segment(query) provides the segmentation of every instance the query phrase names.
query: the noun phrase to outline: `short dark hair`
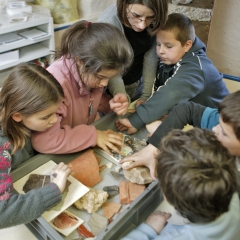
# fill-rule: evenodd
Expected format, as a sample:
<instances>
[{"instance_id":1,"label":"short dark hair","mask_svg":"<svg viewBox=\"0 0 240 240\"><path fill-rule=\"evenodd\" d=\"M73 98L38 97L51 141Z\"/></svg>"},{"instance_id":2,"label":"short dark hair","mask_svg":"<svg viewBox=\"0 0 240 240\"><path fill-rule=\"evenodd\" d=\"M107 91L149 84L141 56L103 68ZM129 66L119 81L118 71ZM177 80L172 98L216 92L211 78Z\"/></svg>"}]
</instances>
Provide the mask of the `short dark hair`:
<instances>
[{"instance_id":1,"label":"short dark hair","mask_svg":"<svg viewBox=\"0 0 240 240\"><path fill-rule=\"evenodd\" d=\"M226 96L223 100L219 105L219 112L221 116L223 122L232 126L232 127L237 139L240 141L240 90Z\"/></svg>"},{"instance_id":2,"label":"short dark hair","mask_svg":"<svg viewBox=\"0 0 240 240\"><path fill-rule=\"evenodd\" d=\"M168 15L168 19L165 25L161 30L166 31L173 32L175 36L176 40L177 40L181 43L182 47L188 40L191 40L193 43L195 40L195 30L192 22L190 18L189 19L186 15L179 13L173 13Z\"/></svg>"},{"instance_id":3,"label":"short dark hair","mask_svg":"<svg viewBox=\"0 0 240 240\"><path fill-rule=\"evenodd\" d=\"M228 211L230 202L233 195L237 190L237 170L234 157L229 154L226 148L222 146L215 136L210 130L194 128L186 132L179 130L173 130L162 140L158 157L157 155L158 164L157 168L159 181L160 186L168 201L182 215L194 223L204 223L213 221L223 213Z\"/></svg>"},{"instance_id":4,"label":"short dark hair","mask_svg":"<svg viewBox=\"0 0 240 240\"><path fill-rule=\"evenodd\" d=\"M153 24L148 28L148 31L150 35L154 35L161 29L162 29L165 24L167 20L168 10L168 0L117 0L117 8L118 16L121 22L126 26L131 27L131 26L128 20L126 12L126 9L129 4L139 4L143 5L147 7L153 11L156 17Z\"/></svg>"}]
</instances>

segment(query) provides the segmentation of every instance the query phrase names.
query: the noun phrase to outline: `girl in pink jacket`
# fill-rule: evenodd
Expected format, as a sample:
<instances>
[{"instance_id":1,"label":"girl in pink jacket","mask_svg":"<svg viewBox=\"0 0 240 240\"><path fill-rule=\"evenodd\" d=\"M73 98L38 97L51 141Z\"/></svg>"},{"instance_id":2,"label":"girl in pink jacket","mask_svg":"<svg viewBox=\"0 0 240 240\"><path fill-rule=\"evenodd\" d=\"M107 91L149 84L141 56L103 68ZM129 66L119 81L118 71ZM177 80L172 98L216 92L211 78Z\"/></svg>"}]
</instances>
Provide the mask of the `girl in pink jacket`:
<instances>
[{"instance_id":1,"label":"girl in pink jacket","mask_svg":"<svg viewBox=\"0 0 240 240\"><path fill-rule=\"evenodd\" d=\"M111 131L101 131L90 125L95 119L98 112L108 113L113 110L119 115L125 114L128 106L128 96L121 93L118 93L112 98L104 92L104 88L107 86L109 79L122 74L127 67L131 64L133 54L131 47L122 32L113 25L105 23L91 23L83 20L74 24L63 34L59 50L55 52L55 62L47 69L56 78L63 88L64 94L63 102L57 112L58 121L46 131L42 132L34 132L32 135L32 143L34 148L41 153L53 153L57 154L77 152L92 146L96 145L108 152L112 149L119 152L118 148L122 143L122 139L118 134Z\"/></svg>"}]
</instances>

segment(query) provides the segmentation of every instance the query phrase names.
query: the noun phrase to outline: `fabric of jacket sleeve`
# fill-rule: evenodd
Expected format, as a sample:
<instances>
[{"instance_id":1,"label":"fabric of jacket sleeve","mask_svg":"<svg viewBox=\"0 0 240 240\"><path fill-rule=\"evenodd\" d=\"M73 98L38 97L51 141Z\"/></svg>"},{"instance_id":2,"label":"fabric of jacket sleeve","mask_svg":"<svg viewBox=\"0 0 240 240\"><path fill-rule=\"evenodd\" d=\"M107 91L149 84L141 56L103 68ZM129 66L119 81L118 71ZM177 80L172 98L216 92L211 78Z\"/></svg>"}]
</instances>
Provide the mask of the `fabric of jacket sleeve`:
<instances>
[{"instance_id":1,"label":"fabric of jacket sleeve","mask_svg":"<svg viewBox=\"0 0 240 240\"><path fill-rule=\"evenodd\" d=\"M50 182L50 184L43 187L43 188L32 190L25 194L19 194L11 193L9 198L6 200L0 200L0 228L5 228L29 222L37 218L46 211L57 204L62 201L62 196L60 191L56 184Z\"/></svg>"},{"instance_id":2,"label":"fabric of jacket sleeve","mask_svg":"<svg viewBox=\"0 0 240 240\"><path fill-rule=\"evenodd\" d=\"M96 129L94 126L84 124L76 126L72 128L70 126L66 125L61 126L61 121L62 117L59 115L56 123L50 128L43 132L33 132L31 139L33 148L39 152L44 153L51 153L60 154L77 152L82 150L96 145L97 138L97 134Z\"/></svg>"},{"instance_id":3,"label":"fabric of jacket sleeve","mask_svg":"<svg viewBox=\"0 0 240 240\"><path fill-rule=\"evenodd\" d=\"M120 239L121 240L137 240L135 239L147 240L154 239L157 235L157 234L153 228L148 225L144 223L141 223L137 228L133 230L125 236Z\"/></svg>"},{"instance_id":4,"label":"fabric of jacket sleeve","mask_svg":"<svg viewBox=\"0 0 240 240\"><path fill-rule=\"evenodd\" d=\"M159 119L164 115L169 113L176 104L189 101L190 99L194 97L202 91L204 87L204 79L203 74L200 68L198 63L187 61L182 65L178 63L176 66L177 68L173 76L167 79L164 85L159 87L152 95L147 101L146 103L140 105L136 107L136 112L130 116L129 121L135 128L139 129L147 124ZM186 69L188 70L186 74Z\"/></svg>"},{"instance_id":5,"label":"fabric of jacket sleeve","mask_svg":"<svg viewBox=\"0 0 240 240\"><path fill-rule=\"evenodd\" d=\"M161 141L163 137L167 135L170 130L175 129L183 129L185 125L189 124L195 127L201 127L201 122L203 114L206 108L206 107L196 103L189 101L189 102L177 104L168 115L167 117L162 123L148 140L148 142L157 148L158 148Z\"/></svg>"},{"instance_id":6,"label":"fabric of jacket sleeve","mask_svg":"<svg viewBox=\"0 0 240 240\"><path fill-rule=\"evenodd\" d=\"M153 43L153 44L150 49L146 52L144 56L143 69L143 90L140 99L147 100L151 95L153 90L153 86L156 74L158 63L159 59L156 53L156 41L154 38Z\"/></svg>"}]
</instances>

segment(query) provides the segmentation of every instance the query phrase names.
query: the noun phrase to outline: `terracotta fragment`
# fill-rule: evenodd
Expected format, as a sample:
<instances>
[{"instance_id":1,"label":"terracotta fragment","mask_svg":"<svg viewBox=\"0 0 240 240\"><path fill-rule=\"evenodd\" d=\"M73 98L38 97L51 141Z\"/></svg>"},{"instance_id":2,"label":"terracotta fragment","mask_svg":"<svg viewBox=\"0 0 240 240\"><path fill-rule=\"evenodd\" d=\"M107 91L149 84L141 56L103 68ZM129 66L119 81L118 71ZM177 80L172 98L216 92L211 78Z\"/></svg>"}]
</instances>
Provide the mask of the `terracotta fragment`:
<instances>
[{"instance_id":1,"label":"terracotta fragment","mask_svg":"<svg viewBox=\"0 0 240 240\"><path fill-rule=\"evenodd\" d=\"M102 172L106 167L105 163L104 165L103 165L99 167L99 172Z\"/></svg>"},{"instance_id":2,"label":"terracotta fragment","mask_svg":"<svg viewBox=\"0 0 240 240\"><path fill-rule=\"evenodd\" d=\"M120 204L113 202L106 202L102 205L103 215L103 216L109 219L113 217L113 215L119 211L121 207L121 204Z\"/></svg>"},{"instance_id":3,"label":"terracotta fragment","mask_svg":"<svg viewBox=\"0 0 240 240\"><path fill-rule=\"evenodd\" d=\"M93 233L91 232L83 225L83 224L78 227L78 232L79 236L88 237L86 238L94 237Z\"/></svg>"},{"instance_id":4,"label":"terracotta fragment","mask_svg":"<svg viewBox=\"0 0 240 240\"><path fill-rule=\"evenodd\" d=\"M141 185L129 182L122 181L121 183L120 181L120 188L119 193L120 191L120 203L123 204L129 204L135 200L145 189L146 187L145 185Z\"/></svg>"},{"instance_id":5,"label":"terracotta fragment","mask_svg":"<svg viewBox=\"0 0 240 240\"><path fill-rule=\"evenodd\" d=\"M89 149L86 151L78 157L68 163L68 167L69 167L71 171L70 174L75 178L81 182L83 184L89 187L92 187L102 180L102 178L99 174L99 168L98 161L96 157L91 149Z\"/></svg>"},{"instance_id":6,"label":"terracotta fragment","mask_svg":"<svg viewBox=\"0 0 240 240\"><path fill-rule=\"evenodd\" d=\"M91 217L88 222L89 227L90 226L92 233L96 236L107 226L109 221L108 220L108 219L94 212L95 213L92 213Z\"/></svg>"},{"instance_id":7,"label":"terracotta fragment","mask_svg":"<svg viewBox=\"0 0 240 240\"><path fill-rule=\"evenodd\" d=\"M63 212L56 217L53 221L53 223L57 228L62 229L66 229L74 226L78 223L78 219L73 215L69 213L64 211L65 212Z\"/></svg>"}]
</instances>

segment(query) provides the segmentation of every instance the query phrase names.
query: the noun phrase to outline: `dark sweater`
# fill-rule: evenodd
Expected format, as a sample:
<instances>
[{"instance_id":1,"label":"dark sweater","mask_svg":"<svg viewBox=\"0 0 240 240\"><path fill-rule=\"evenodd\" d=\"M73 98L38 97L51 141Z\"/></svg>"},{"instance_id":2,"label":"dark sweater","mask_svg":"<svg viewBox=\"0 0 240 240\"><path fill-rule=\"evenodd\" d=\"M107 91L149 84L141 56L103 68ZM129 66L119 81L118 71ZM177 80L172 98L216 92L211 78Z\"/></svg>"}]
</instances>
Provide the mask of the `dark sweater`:
<instances>
[{"instance_id":1,"label":"dark sweater","mask_svg":"<svg viewBox=\"0 0 240 240\"><path fill-rule=\"evenodd\" d=\"M160 62L157 73L156 88L157 89L147 101L146 103L140 105L136 108L136 112L128 119L135 128L139 129L151 122L159 119L164 115L169 113L176 104L189 101L190 100L208 107L216 108L223 98L229 94L226 84L222 80L222 76L206 56L205 50L205 45L196 37L192 47L182 58L176 65L168 66Z\"/></svg>"}]
</instances>

